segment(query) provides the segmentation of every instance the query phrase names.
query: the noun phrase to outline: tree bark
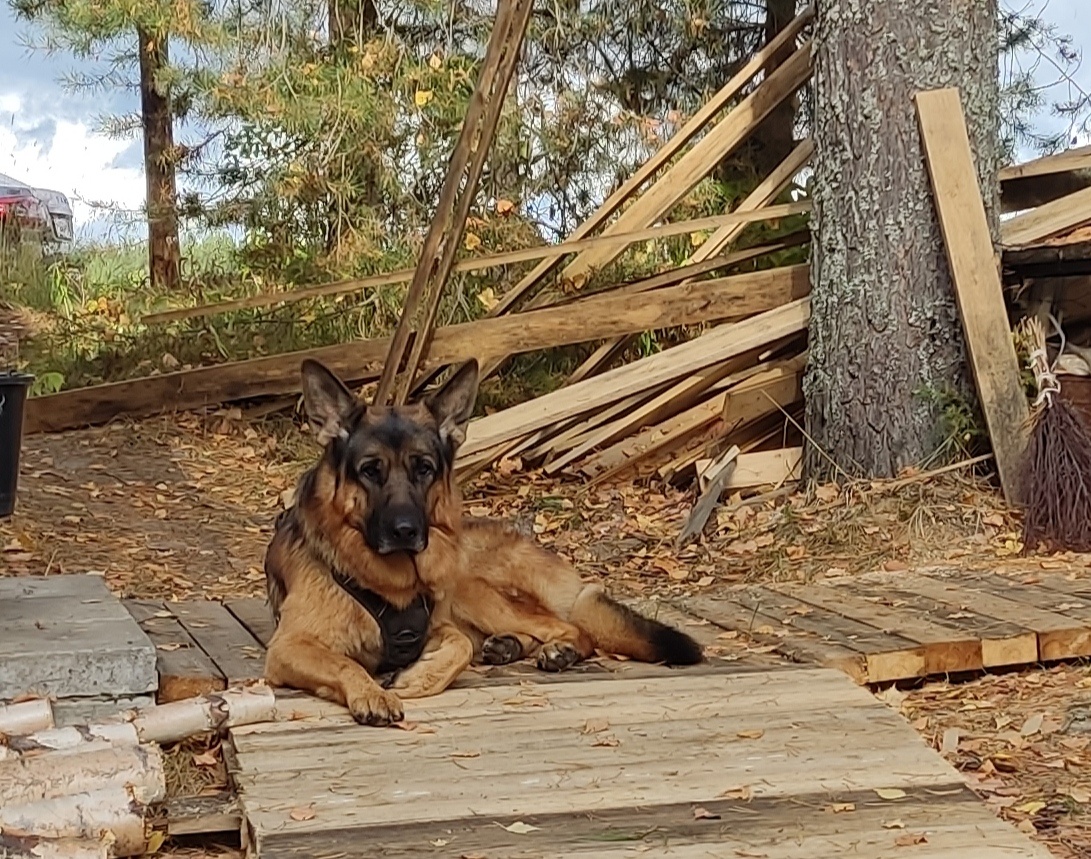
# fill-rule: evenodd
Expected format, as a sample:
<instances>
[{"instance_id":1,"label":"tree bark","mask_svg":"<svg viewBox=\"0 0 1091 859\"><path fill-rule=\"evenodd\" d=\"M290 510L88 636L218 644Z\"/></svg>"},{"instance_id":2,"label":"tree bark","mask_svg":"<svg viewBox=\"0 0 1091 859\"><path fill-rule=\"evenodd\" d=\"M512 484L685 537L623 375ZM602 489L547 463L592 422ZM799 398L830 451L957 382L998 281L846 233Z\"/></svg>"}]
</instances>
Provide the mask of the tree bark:
<instances>
[{"instance_id":1,"label":"tree bark","mask_svg":"<svg viewBox=\"0 0 1091 859\"><path fill-rule=\"evenodd\" d=\"M7 704L0 703L0 734L9 735L23 734L53 727L54 723L52 707L49 700L42 698Z\"/></svg>"},{"instance_id":2,"label":"tree bark","mask_svg":"<svg viewBox=\"0 0 1091 859\"><path fill-rule=\"evenodd\" d=\"M163 756L156 744L145 744L100 748L85 752L57 751L20 757L0 762L0 805L5 807L37 803L73 795L114 788L129 789L137 800L145 804L162 800L166 792Z\"/></svg>"},{"instance_id":3,"label":"tree bark","mask_svg":"<svg viewBox=\"0 0 1091 859\"><path fill-rule=\"evenodd\" d=\"M887 477L934 454L944 438L944 398L953 393L974 402L960 320L922 152L912 96L923 88L959 87L975 152L978 178L995 237L999 202L998 171L997 0L826 0L818 6L815 40L815 130L812 295L809 366L805 381L806 421L809 437L806 474L819 480L837 476L838 468L852 476Z\"/></svg>"},{"instance_id":4,"label":"tree bark","mask_svg":"<svg viewBox=\"0 0 1091 859\"><path fill-rule=\"evenodd\" d=\"M138 30L141 105L147 197L150 279L155 289L174 290L180 285L180 252L177 211L176 164L173 134L173 119L169 93L161 91L155 79L168 62L168 42L166 37Z\"/></svg>"}]
</instances>

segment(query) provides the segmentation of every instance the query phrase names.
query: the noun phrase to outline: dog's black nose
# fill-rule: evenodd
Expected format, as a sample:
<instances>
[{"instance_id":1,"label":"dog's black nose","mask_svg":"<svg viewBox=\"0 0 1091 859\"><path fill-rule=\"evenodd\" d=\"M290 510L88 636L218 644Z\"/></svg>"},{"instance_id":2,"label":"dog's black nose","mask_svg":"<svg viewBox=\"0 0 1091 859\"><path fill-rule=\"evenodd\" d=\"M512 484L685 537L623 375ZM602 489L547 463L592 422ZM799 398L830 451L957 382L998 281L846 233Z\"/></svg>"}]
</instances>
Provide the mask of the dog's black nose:
<instances>
[{"instance_id":1,"label":"dog's black nose","mask_svg":"<svg viewBox=\"0 0 1091 859\"><path fill-rule=\"evenodd\" d=\"M420 529L418 523L413 519L409 517L398 517L392 524L392 530L396 538L403 544L412 544L419 540L420 536Z\"/></svg>"}]
</instances>

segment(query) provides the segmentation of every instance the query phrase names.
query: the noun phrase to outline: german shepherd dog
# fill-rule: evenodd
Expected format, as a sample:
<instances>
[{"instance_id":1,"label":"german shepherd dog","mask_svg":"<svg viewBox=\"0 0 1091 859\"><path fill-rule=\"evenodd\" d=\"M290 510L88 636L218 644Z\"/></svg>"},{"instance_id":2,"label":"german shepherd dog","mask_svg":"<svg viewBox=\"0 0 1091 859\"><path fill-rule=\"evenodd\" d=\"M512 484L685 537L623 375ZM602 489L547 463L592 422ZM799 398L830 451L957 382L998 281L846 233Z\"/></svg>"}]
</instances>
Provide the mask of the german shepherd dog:
<instances>
[{"instance_id":1,"label":"german shepherd dog","mask_svg":"<svg viewBox=\"0 0 1091 859\"><path fill-rule=\"evenodd\" d=\"M399 408L364 406L323 364L307 359L301 367L305 409L325 448L318 462L300 478L293 507L279 516L265 562L268 596L278 625L267 652L266 677L273 685L290 686L342 703L361 724L384 725L403 719L402 699L434 695L446 688L474 659L495 665L530 657L545 671L560 671L600 650L648 662L695 664L703 659L700 645L680 631L641 616L608 597L598 585L585 585L568 563L496 521L464 519L452 468L476 399L479 372L476 360L464 365L440 390Z\"/></svg>"}]
</instances>

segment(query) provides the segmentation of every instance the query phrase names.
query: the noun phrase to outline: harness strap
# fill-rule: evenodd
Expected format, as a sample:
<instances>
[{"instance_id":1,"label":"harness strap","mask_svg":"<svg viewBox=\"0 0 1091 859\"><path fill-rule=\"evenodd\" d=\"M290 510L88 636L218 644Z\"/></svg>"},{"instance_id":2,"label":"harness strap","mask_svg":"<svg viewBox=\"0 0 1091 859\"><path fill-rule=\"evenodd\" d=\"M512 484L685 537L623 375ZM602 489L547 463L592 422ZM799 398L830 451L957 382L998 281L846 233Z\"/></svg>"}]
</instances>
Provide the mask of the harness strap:
<instances>
[{"instance_id":1,"label":"harness strap","mask_svg":"<svg viewBox=\"0 0 1091 859\"><path fill-rule=\"evenodd\" d=\"M376 592L364 587L355 579L338 571L334 571L333 576L335 582L373 617L379 626L383 649L383 654L376 672L381 674L404 669L418 660L423 652L426 641L432 607L431 601L423 594L419 594L405 609L398 609Z\"/></svg>"}]
</instances>

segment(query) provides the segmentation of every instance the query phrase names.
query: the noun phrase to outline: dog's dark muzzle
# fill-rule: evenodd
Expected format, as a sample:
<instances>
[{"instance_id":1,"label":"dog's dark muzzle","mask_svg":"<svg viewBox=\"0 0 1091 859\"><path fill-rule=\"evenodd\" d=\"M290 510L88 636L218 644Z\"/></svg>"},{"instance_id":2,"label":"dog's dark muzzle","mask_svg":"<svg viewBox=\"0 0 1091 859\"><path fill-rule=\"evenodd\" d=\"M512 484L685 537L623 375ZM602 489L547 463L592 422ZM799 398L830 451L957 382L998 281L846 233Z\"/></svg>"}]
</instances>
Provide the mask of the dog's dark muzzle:
<instances>
[{"instance_id":1,"label":"dog's dark muzzle","mask_svg":"<svg viewBox=\"0 0 1091 859\"><path fill-rule=\"evenodd\" d=\"M414 508L390 509L374 523L374 527L369 527L368 541L372 549L381 555L403 552L414 554L421 552L427 547L428 539L427 523L422 513Z\"/></svg>"}]
</instances>

